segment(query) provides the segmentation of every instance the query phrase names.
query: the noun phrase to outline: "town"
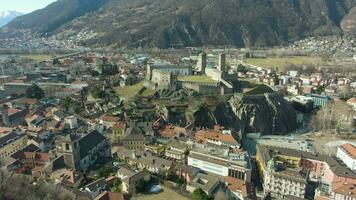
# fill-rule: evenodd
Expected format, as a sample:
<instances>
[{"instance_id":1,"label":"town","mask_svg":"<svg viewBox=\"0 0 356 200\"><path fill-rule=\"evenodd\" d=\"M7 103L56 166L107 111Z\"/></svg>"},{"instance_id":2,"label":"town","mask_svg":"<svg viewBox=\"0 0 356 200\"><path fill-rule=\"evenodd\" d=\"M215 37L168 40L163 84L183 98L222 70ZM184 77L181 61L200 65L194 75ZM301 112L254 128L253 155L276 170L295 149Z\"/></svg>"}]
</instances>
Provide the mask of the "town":
<instances>
[{"instance_id":1,"label":"town","mask_svg":"<svg viewBox=\"0 0 356 200\"><path fill-rule=\"evenodd\" d=\"M300 64L295 60L306 55L273 57L266 51L184 48L180 49L118 52L85 50L60 54L13 54L1 55L0 99L1 103L0 154L2 173L14 184L21 181L34 186L53 187L66 199L93 199L98 200L145 199L228 199L356 199L356 139L355 135L356 87L355 59L346 59L344 67L334 67L333 63L308 54L308 59L318 60L323 64L307 63ZM284 58L291 59L280 65L275 64Z\"/></svg>"}]
</instances>

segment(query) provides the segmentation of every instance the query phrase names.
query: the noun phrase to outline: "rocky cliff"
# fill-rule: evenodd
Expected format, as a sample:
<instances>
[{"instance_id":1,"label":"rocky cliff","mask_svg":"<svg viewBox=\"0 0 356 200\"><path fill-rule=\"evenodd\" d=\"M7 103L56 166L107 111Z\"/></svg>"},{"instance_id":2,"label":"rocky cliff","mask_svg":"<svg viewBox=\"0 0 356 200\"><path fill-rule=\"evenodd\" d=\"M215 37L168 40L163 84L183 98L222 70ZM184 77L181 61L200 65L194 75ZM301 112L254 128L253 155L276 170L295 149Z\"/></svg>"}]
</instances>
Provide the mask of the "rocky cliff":
<instances>
[{"instance_id":1,"label":"rocky cliff","mask_svg":"<svg viewBox=\"0 0 356 200\"><path fill-rule=\"evenodd\" d=\"M287 101L278 93L268 93L270 94L258 95L236 95L227 101L219 103L215 108L210 109L203 106L198 109L194 114L195 118L194 124L199 127L211 127L216 123L223 125L228 128L233 128L240 131L242 135L248 133L277 134L286 134L296 129L296 112L291 103Z\"/></svg>"}]
</instances>

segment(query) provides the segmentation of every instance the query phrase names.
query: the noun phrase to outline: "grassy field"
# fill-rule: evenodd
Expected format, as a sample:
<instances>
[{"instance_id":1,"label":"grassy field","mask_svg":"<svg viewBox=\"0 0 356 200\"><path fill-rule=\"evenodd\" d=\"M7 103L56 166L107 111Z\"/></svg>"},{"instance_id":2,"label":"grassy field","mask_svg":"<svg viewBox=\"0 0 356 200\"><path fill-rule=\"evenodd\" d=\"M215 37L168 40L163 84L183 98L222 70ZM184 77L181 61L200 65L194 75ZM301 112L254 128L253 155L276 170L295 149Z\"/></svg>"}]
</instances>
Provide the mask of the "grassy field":
<instances>
[{"instance_id":1,"label":"grassy field","mask_svg":"<svg viewBox=\"0 0 356 200\"><path fill-rule=\"evenodd\" d=\"M156 90L154 90L147 88L142 92L141 96L145 97L149 97L153 95L154 95L155 91Z\"/></svg>"},{"instance_id":2,"label":"grassy field","mask_svg":"<svg viewBox=\"0 0 356 200\"><path fill-rule=\"evenodd\" d=\"M261 85L257 86L244 92L244 94L249 95L260 95L265 93L269 93L273 92L273 90L267 86L265 85Z\"/></svg>"},{"instance_id":3,"label":"grassy field","mask_svg":"<svg viewBox=\"0 0 356 200\"><path fill-rule=\"evenodd\" d=\"M188 198L183 196L168 188L164 186L162 186L162 187L164 191L158 194L149 194L141 195L137 197L134 197L131 199L136 200L191 200Z\"/></svg>"},{"instance_id":4,"label":"grassy field","mask_svg":"<svg viewBox=\"0 0 356 200\"><path fill-rule=\"evenodd\" d=\"M43 61L48 60L54 57L55 56L59 56L59 55L43 54L23 54L21 55L20 56L20 57L25 58L31 59L35 61Z\"/></svg>"},{"instance_id":5,"label":"grassy field","mask_svg":"<svg viewBox=\"0 0 356 200\"><path fill-rule=\"evenodd\" d=\"M137 95L141 88L142 90L143 86L143 82L140 82L131 86L117 87L116 86L115 90L120 97L124 97L124 98L128 99L132 98Z\"/></svg>"},{"instance_id":6,"label":"grassy field","mask_svg":"<svg viewBox=\"0 0 356 200\"><path fill-rule=\"evenodd\" d=\"M214 80L207 76L186 76L182 77L178 77L179 82L180 81L186 82L190 81L188 82L204 83L216 83L218 82Z\"/></svg>"},{"instance_id":7,"label":"grassy field","mask_svg":"<svg viewBox=\"0 0 356 200\"><path fill-rule=\"evenodd\" d=\"M295 57L280 57L260 58L252 58L246 59L246 62L253 65L269 68L274 68L279 67L277 68L282 68L291 64L296 65L300 65L309 64L318 65L326 63L319 57L298 56L293 56Z\"/></svg>"}]
</instances>

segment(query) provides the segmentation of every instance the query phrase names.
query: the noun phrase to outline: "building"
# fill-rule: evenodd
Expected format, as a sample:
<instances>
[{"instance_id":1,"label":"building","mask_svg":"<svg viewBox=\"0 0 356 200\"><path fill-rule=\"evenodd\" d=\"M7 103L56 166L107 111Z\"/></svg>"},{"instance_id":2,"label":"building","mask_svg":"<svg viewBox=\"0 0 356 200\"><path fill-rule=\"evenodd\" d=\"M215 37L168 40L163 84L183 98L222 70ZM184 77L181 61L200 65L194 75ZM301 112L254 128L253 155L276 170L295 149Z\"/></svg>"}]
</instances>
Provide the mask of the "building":
<instances>
[{"instance_id":1,"label":"building","mask_svg":"<svg viewBox=\"0 0 356 200\"><path fill-rule=\"evenodd\" d=\"M167 149L165 151L165 155L167 158L171 158L178 162L182 162L185 161L187 151L187 147L183 143L177 142L176 141L169 144Z\"/></svg>"},{"instance_id":2,"label":"building","mask_svg":"<svg viewBox=\"0 0 356 200\"><path fill-rule=\"evenodd\" d=\"M0 137L0 159L2 159L6 158L10 156L16 152L23 149L27 146L27 136L24 134L14 132L10 132L12 133L9 133Z\"/></svg>"},{"instance_id":3,"label":"building","mask_svg":"<svg viewBox=\"0 0 356 200\"><path fill-rule=\"evenodd\" d=\"M82 192L83 191L89 194L91 197L93 199L100 195L101 191L105 190L107 185L107 182L105 178L101 178L99 179L94 181L86 185L82 188Z\"/></svg>"},{"instance_id":4,"label":"building","mask_svg":"<svg viewBox=\"0 0 356 200\"><path fill-rule=\"evenodd\" d=\"M238 142L236 140L232 135L232 132L229 130L223 130L223 127L217 126L216 127L215 125L214 130L201 130L196 133L195 134L195 140L198 142L214 144L215 145L228 147L233 148L239 148L240 146Z\"/></svg>"},{"instance_id":5,"label":"building","mask_svg":"<svg viewBox=\"0 0 356 200\"><path fill-rule=\"evenodd\" d=\"M3 87L6 94L9 95L20 95L25 94L28 89L33 85L31 84L24 83L8 82L10 83L5 83Z\"/></svg>"},{"instance_id":6,"label":"building","mask_svg":"<svg viewBox=\"0 0 356 200\"><path fill-rule=\"evenodd\" d=\"M139 133L131 133L133 134L129 134L121 140L122 143L125 148L132 150L144 150L145 148L146 139L145 136ZM133 128L128 128L131 129Z\"/></svg>"},{"instance_id":7,"label":"building","mask_svg":"<svg viewBox=\"0 0 356 200\"><path fill-rule=\"evenodd\" d=\"M210 147L206 145L196 145L190 152L188 158L188 165L195 167L207 172L227 177L227 176L237 178L244 181L249 182L251 181L251 165L249 157L246 152L237 152L235 153L230 151L229 148L220 148Z\"/></svg>"},{"instance_id":8,"label":"building","mask_svg":"<svg viewBox=\"0 0 356 200\"><path fill-rule=\"evenodd\" d=\"M126 177L122 179L122 192L129 194L137 193L136 192L136 185L141 181L143 181L148 182L150 179L150 173L145 170L137 172L135 172L131 171Z\"/></svg>"},{"instance_id":9,"label":"building","mask_svg":"<svg viewBox=\"0 0 356 200\"><path fill-rule=\"evenodd\" d=\"M99 121L100 123L101 124L107 128L112 128L115 124L119 122L120 119L117 117L105 114L101 116Z\"/></svg>"},{"instance_id":10,"label":"building","mask_svg":"<svg viewBox=\"0 0 356 200\"><path fill-rule=\"evenodd\" d=\"M353 144L347 143L338 147L337 152L337 158L339 158L346 166L352 170L356 170L356 148Z\"/></svg>"},{"instance_id":11,"label":"building","mask_svg":"<svg viewBox=\"0 0 356 200\"><path fill-rule=\"evenodd\" d=\"M282 148L274 146L272 147L264 145L258 145L257 148L256 158L256 162L258 169L263 178L267 170L268 161L270 161L273 157L277 162L281 163L288 168L300 168L304 172L308 172L308 180L317 183L318 186L317 193L329 196L331 195L333 190L347 183L352 183L356 184L356 173L347 167L342 163L333 157L316 153L297 150L296 149Z\"/></svg>"},{"instance_id":12,"label":"building","mask_svg":"<svg viewBox=\"0 0 356 200\"><path fill-rule=\"evenodd\" d=\"M199 54L199 59L197 65L197 71L201 74L205 74L205 71L207 63L206 53L202 52L203 53Z\"/></svg>"},{"instance_id":13,"label":"building","mask_svg":"<svg viewBox=\"0 0 356 200\"><path fill-rule=\"evenodd\" d=\"M315 94L309 94L306 96L310 97L314 104L313 104L315 108L322 107L324 106L331 101L333 100L328 96L326 96Z\"/></svg>"},{"instance_id":14,"label":"building","mask_svg":"<svg viewBox=\"0 0 356 200\"><path fill-rule=\"evenodd\" d=\"M193 179L193 180L186 185L186 190L192 193L197 189L199 188L203 190L206 194L211 195L213 195L218 188L224 186L223 179L222 177L216 176L215 176L211 174L198 173Z\"/></svg>"},{"instance_id":15,"label":"building","mask_svg":"<svg viewBox=\"0 0 356 200\"><path fill-rule=\"evenodd\" d=\"M272 158L268 163L267 169L264 175L264 192L265 196L270 195L275 198L280 199L284 199L290 196L300 198L305 198L305 192L307 184L307 174L304 174L301 170L289 168L284 168L284 166L279 167L274 158Z\"/></svg>"},{"instance_id":16,"label":"building","mask_svg":"<svg viewBox=\"0 0 356 200\"><path fill-rule=\"evenodd\" d=\"M28 112L27 109L13 108L9 108L8 106L4 105L2 109L2 113L1 114L2 118L2 122L4 126L10 127L24 124L25 122L25 118Z\"/></svg>"},{"instance_id":17,"label":"building","mask_svg":"<svg viewBox=\"0 0 356 200\"><path fill-rule=\"evenodd\" d=\"M69 167L78 170L85 170L99 159L111 156L111 149L109 139L108 139L96 131L92 131L81 137L69 134L70 135L63 136L59 138L59 142L57 148L58 152L64 156L65 164Z\"/></svg>"}]
</instances>

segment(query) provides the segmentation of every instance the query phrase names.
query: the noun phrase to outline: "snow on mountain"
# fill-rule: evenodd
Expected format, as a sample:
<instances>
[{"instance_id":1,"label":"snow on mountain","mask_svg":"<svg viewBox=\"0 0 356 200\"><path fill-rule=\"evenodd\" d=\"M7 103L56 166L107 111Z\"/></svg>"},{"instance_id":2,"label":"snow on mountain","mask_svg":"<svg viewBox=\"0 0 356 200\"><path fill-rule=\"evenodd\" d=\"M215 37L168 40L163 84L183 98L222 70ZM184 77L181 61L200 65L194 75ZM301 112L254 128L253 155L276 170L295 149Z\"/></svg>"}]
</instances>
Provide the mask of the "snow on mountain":
<instances>
[{"instance_id":1,"label":"snow on mountain","mask_svg":"<svg viewBox=\"0 0 356 200\"><path fill-rule=\"evenodd\" d=\"M22 15L22 13L15 11L0 11L0 28L8 23L14 19L18 16Z\"/></svg>"}]
</instances>

